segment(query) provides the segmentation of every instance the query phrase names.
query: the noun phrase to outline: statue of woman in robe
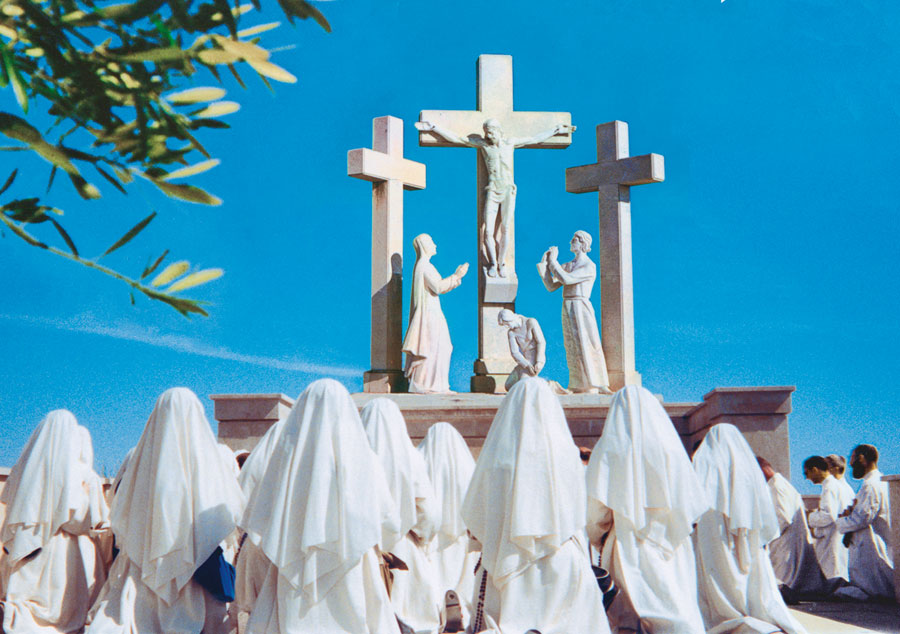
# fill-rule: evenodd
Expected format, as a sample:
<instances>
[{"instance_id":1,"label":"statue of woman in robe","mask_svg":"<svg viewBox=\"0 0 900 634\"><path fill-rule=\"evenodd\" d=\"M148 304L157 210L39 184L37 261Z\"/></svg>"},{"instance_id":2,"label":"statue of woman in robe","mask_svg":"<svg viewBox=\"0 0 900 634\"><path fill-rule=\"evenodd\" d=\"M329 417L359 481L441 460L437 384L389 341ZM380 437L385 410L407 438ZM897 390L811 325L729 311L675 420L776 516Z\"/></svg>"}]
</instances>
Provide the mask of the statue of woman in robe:
<instances>
[{"instance_id":1,"label":"statue of woman in robe","mask_svg":"<svg viewBox=\"0 0 900 634\"><path fill-rule=\"evenodd\" d=\"M590 297L596 276L596 266L587 255L590 250L592 238L586 231L578 230L570 241L570 249L575 256L573 260L562 265L557 261L558 248L554 246L544 253L538 269L547 290L552 292L563 286L562 322L569 377L569 391L577 393L599 393L610 394L607 370L595 313Z\"/></svg>"},{"instance_id":2,"label":"statue of woman in robe","mask_svg":"<svg viewBox=\"0 0 900 634\"><path fill-rule=\"evenodd\" d=\"M468 263L462 263L450 277L442 278L430 260L438 251L432 239L428 234L419 234L413 242L417 257L413 274L409 323L402 349L407 355L405 373L409 383L409 393L450 393L449 382L449 370L452 348L448 327L440 305L440 296L459 286L468 269Z\"/></svg>"}]
</instances>

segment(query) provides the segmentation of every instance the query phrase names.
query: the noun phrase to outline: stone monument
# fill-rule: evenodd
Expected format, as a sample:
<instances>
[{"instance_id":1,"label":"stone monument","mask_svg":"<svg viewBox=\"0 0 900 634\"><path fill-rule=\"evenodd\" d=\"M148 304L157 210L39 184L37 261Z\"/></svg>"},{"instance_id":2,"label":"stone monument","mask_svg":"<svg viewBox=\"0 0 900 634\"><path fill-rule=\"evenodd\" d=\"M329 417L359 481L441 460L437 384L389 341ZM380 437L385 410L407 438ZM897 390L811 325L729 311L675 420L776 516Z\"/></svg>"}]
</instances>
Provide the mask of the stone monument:
<instances>
[{"instance_id":1,"label":"stone monument","mask_svg":"<svg viewBox=\"0 0 900 634\"><path fill-rule=\"evenodd\" d=\"M372 182L371 311L370 370L364 374L364 391L369 392L392 392L405 391L406 384L401 362L402 315L403 217L403 190L425 189L426 173L425 165L403 158L403 121L390 115L373 119L373 147L348 151L348 175Z\"/></svg>"},{"instance_id":2,"label":"stone monument","mask_svg":"<svg viewBox=\"0 0 900 634\"><path fill-rule=\"evenodd\" d=\"M425 147L477 147L476 166L477 250L483 257L483 266L478 266L478 354L470 384L472 392L503 393L506 378L516 365L510 354L505 333L498 324L498 312L504 308L514 311L518 284L515 266L513 156L514 147L553 149L566 148L571 142L571 114L564 112L536 112L514 111L512 57L507 55L480 55L477 64L477 92L476 109L468 111L422 110L419 121L429 124L420 129L419 144ZM486 208L491 215L499 211L501 223L496 235L502 238L502 260L497 261L497 276L491 276L491 252L489 247L495 228L488 225ZM488 150L485 137L495 136L500 139L496 150ZM497 186L490 190L492 178Z\"/></svg>"}]
</instances>

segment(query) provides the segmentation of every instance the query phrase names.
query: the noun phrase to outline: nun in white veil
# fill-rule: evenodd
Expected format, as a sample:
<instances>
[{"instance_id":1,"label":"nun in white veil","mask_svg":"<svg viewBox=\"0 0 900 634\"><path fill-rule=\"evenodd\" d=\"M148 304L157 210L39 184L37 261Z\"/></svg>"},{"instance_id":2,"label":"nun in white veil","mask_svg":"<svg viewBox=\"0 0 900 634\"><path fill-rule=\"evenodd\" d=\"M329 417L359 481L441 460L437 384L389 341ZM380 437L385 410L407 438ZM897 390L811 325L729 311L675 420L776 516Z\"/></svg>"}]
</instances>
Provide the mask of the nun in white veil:
<instances>
[{"instance_id":1,"label":"nun in white veil","mask_svg":"<svg viewBox=\"0 0 900 634\"><path fill-rule=\"evenodd\" d=\"M504 634L520 634L534 627L543 634L597 634L610 632L602 601L602 596L590 566L584 536L586 524L586 503L584 469L558 399L547 382L539 378L525 378L516 383L504 398L487 435L463 503L462 516L471 534L481 543L483 569L485 594L474 598L475 611L472 631L482 630L479 604L483 604L484 624Z\"/></svg>"},{"instance_id":2,"label":"nun in white veil","mask_svg":"<svg viewBox=\"0 0 900 634\"><path fill-rule=\"evenodd\" d=\"M246 596L247 588L239 582L237 599L243 609L249 607L250 615L245 632L263 634L306 632L369 634L399 633L399 629L382 576L377 548L398 541L399 517L377 458L370 448L357 411L345 387L332 379L320 379L309 386L299 397L281 429L266 468L245 511L240 527L248 533L240 557L248 541L256 547L258 555L268 561L268 570L256 596Z\"/></svg>"},{"instance_id":3,"label":"nun in white veil","mask_svg":"<svg viewBox=\"0 0 900 634\"><path fill-rule=\"evenodd\" d=\"M111 509L111 525L119 551L98 599L91 611L87 634L130 634L136 632L197 633L214 634L222 631L225 606L193 578L195 572L216 550L220 543L234 528L243 506L243 495L232 471L221 459L216 441L198 398L187 388L171 388L160 396L122 475Z\"/></svg>"},{"instance_id":4,"label":"nun in white veil","mask_svg":"<svg viewBox=\"0 0 900 634\"><path fill-rule=\"evenodd\" d=\"M781 596L768 554L765 548L779 533L779 526L770 494L754 455L740 431L731 424L719 424L712 427L693 457L694 468L708 496L712 507L699 520L695 534L695 542L700 604L708 632L712 634L784 631L788 634L805 634L805 630L791 615Z\"/></svg>"},{"instance_id":5,"label":"nun in white veil","mask_svg":"<svg viewBox=\"0 0 900 634\"><path fill-rule=\"evenodd\" d=\"M405 421L397 404L388 398L380 397L372 400L362 409L361 416L369 443L381 463L387 482L399 511L400 521L399 540L384 548L405 562L409 570L394 570L391 592L391 602L398 617L416 632L432 632L440 626L440 611L443 594L433 565L426 555L425 546L433 535L436 506L432 487L423 456L414 447L409 437Z\"/></svg>"},{"instance_id":6,"label":"nun in white veil","mask_svg":"<svg viewBox=\"0 0 900 634\"><path fill-rule=\"evenodd\" d=\"M84 625L87 613L105 574L89 531L105 522L107 511L99 480L92 468L93 453L88 432L79 427L74 416L66 410L53 410L39 423L11 471L0 500L6 506L7 514L1 531L4 553L0 563L0 586L2 590L3 632L80 632Z\"/></svg>"},{"instance_id":7,"label":"nun in white veil","mask_svg":"<svg viewBox=\"0 0 900 634\"><path fill-rule=\"evenodd\" d=\"M435 534L428 546L428 557L433 563L442 594L451 589L468 602L474 593L475 569L479 556L477 552L468 552L469 540L461 513L462 503L469 485L475 465L471 452L461 434L448 422L438 422L430 427L418 448L424 457L435 494Z\"/></svg>"},{"instance_id":8,"label":"nun in white veil","mask_svg":"<svg viewBox=\"0 0 900 634\"><path fill-rule=\"evenodd\" d=\"M622 617L616 625L650 633L702 634L706 631L698 603L696 566L691 539L693 525L710 506L671 421L657 399L647 390L638 386L627 386L616 393L604 425L602 435L595 445L587 469L588 531L592 544L598 547L606 535L601 558L623 595L619 600L627 608L616 614Z\"/></svg>"}]
</instances>

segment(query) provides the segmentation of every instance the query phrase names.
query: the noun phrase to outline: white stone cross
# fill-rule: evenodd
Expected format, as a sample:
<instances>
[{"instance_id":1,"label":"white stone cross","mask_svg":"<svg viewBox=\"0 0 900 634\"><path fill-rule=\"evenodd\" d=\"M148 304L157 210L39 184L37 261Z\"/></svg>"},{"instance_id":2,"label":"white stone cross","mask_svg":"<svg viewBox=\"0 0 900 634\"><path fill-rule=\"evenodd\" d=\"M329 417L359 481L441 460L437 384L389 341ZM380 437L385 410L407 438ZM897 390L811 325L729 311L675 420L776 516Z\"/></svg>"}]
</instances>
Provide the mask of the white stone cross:
<instances>
[{"instance_id":1,"label":"white stone cross","mask_svg":"<svg viewBox=\"0 0 900 634\"><path fill-rule=\"evenodd\" d=\"M571 124L571 114L564 112L513 111L513 84L512 57L508 55L480 55L477 62L477 99L476 110L425 110L420 113L420 121L429 121L465 140L472 135L483 136L485 120L493 118L498 121L506 138L531 138L561 125ZM475 362L475 375L471 380L471 391L476 392L503 392L507 375L517 366L509 353L508 338L504 328L498 325L498 313L504 308L514 310L517 291L517 277L515 273L514 221L508 234L508 246L503 264L508 272L506 277L487 277L483 266L478 266L479 291L479 319L478 358ZM477 204L476 243L479 255L478 261L483 264L481 229L484 222L485 189L487 182L487 171L481 157L476 153L477 175ZM525 148L564 149L571 144L571 133L562 133L540 142L521 146ZM420 146L433 147L470 147L446 139L433 132L420 132L419 139Z\"/></svg>"},{"instance_id":2,"label":"white stone cross","mask_svg":"<svg viewBox=\"0 0 900 634\"><path fill-rule=\"evenodd\" d=\"M610 389L615 390L630 384L640 385L641 379L635 368L635 362L630 187L664 181L664 156L657 154L629 157L628 125L620 120L596 126L598 163L566 169L566 191L573 193L599 192L599 228L601 291L601 337L610 380Z\"/></svg>"},{"instance_id":3,"label":"white stone cross","mask_svg":"<svg viewBox=\"0 0 900 634\"><path fill-rule=\"evenodd\" d=\"M348 154L348 175L372 182L372 255L371 302L371 368L364 376L364 392L395 392L405 390L405 378L402 367L402 335L403 207L403 190L425 189L426 183L426 168L424 164L403 158L403 121L397 117L386 116L373 119L373 147L350 150Z\"/></svg>"}]
</instances>

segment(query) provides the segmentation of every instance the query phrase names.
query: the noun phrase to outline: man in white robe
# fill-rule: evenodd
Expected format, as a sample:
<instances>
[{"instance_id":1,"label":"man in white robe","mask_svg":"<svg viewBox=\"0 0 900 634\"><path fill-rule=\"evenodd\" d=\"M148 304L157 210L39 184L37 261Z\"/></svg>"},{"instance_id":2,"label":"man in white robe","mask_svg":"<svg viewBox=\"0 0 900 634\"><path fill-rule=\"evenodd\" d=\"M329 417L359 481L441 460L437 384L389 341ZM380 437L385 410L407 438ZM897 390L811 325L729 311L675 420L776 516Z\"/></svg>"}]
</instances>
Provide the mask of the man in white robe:
<instances>
[{"instance_id":1,"label":"man in white robe","mask_svg":"<svg viewBox=\"0 0 900 634\"><path fill-rule=\"evenodd\" d=\"M2 631L10 633L64 633L81 631L91 604L105 577L105 570L96 545L89 533L107 520L107 510L99 479L92 468L93 454L88 433L67 410L53 410L39 423L11 471L0 500L8 511L2 529L3 554L0 560L0 582L3 616Z\"/></svg>"},{"instance_id":2,"label":"man in white robe","mask_svg":"<svg viewBox=\"0 0 900 634\"><path fill-rule=\"evenodd\" d=\"M848 482L845 476L846 460L844 457L837 454L830 454L824 457L829 466L829 471L833 477L838 481L839 499L842 513L851 507L856 497L856 492Z\"/></svg>"},{"instance_id":3,"label":"man in white robe","mask_svg":"<svg viewBox=\"0 0 900 634\"><path fill-rule=\"evenodd\" d=\"M405 375L409 382L409 393L449 393L449 369L452 352L452 345L448 326L440 304L440 296L459 286L468 269L468 263L460 264L453 274L446 278L442 278L430 260L437 252L437 247L429 234L419 234L413 242L417 257L413 272L408 328L401 348L406 355Z\"/></svg>"},{"instance_id":4,"label":"man in white robe","mask_svg":"<svg viewBox=\"0 0 900 634\"><path fill-rule=\"evenodd\" d=\"M771 497L753 453L740 431L731 424L718 424L711 428L693 457L694 468L713 506L699 520L694 536L700 604L707 631L712 634L757 632L767 634L780 629L788 634L806 633L791 615L782 597L765 546L779 535L779 527Z\"/></svg>"},{"instance_id":5,"label":"man in white robe","mask_svg":"<svg viewBox=\"0 0 900 634\"><path fill-rule=\"evenodd\" d=\"M650 633L704 634L705 630L697 596L696 563L690 535L694 524L710 505L671 421L657 399L647 390L638 386L628 386L616 392L599 439L591 453L587 469L588 531L592 545L599 548L603 544L602 560L623 595L615 601L624 607L611 610L611 625Z\"/></svg>"},{"instance_id":6,"label":"man in white robe","mask_svg":"<svg viewBox=\"0 0 900 634\"><path fill-rule=\"evenodd\" d=\"M217 444L199 399L187 388L171 388L159 397L141 436L125 468L113 499L110 522L119 552L89 617L86 634L126 634L149 632L218 634L223 632L226 606L193 577L197 569L216 553L221 541L232 532L242 511L244 498L233 472L221 458Z\"/></svg>"},{"instance_id":7,"label":"man in white robe","mask_svg":"<svg viewBox=\"0 0 900 634\"><path fill-rule=\"evenodd\" d=\"M836 522L837 529L849 543L849 570L850 584L864 591L869 597L894 599L893 566L888 485L881 480L882 473L877 469L878 451L873 445L861 444L854 449L850 461L853 477L863 481L852 508L845 510Z\"/></svg>"},{"instance_id":8,"label":"man in white robe","mask_svg":"<svg viewBox=\"0 0 900 634\"><path fill-rule=\"evenodd\" d=\"M805 506L801 495L786 478L776 471L766 459L757 456L757 461L764 476L773 502L779 526L780 534L768 545L770 558L776 578L783 586L783 595L793 600L826 593L825 578L819 566L807 521Z\"/></svg>"},{"instance_id":9,"label":"man in white robe","mask_svg":"<svg viewBox=\"0 0 900 634\"><path fill-rule=\"evenodd\" d=\"M841 579L848 582L848 550L842 543L842 535L837 531L836 522L843 509L841 501L841 489L836 478L829 471L828 462L822 456L811 456L803 464L805 477L814 484L821 485L822 488L817 509L809 513L808 522L815 540L815 552L823 573L827 579Z\"/></svg>"},{"instance_id":10,"label":"man in white robe","mask_svg":"<svg viewBox=\"0 0 900 634\"><path fill-rule=\"evenodd\" d=\"M355 406L346 388L332 379L316 380L301 394L281 428L267 466L247 506L240 526L247 534L238 561L249 551L256 563L249 568L263 568L262 583L254 589L237 580L236 599L242 609L251 612L245 631L249 634L292 634L299 632L366 634L397 634L399 630L383 578L378 548L398 542L399 516L378 459L370 447Z\"/></svg>"},{"instance_id":11,"label":"man in white robe","mask_svg":"<svg viewBox=\"0 0 900 634\"><path fill-rule=\"evenodd\" d=\"M443 596L434 566L427 556L425 546L433 536L437 510L432 486L422 454L417 451L410 440L405 421L397 404L389 398L379 397L367 403L360 414L369 443L382 465L387 482L400 513L400 539L394 544L385 544L383 548L401 559L407 566L407 570L395 569L390 594L396 615L417 633L427 633L436 630L440 624L440 615Z\"/></svg>"},{"instance_id":12,"label":"man in white robe","mask_svg":"<svg viewBox=\"0 0 900 634\"><path fill-rule=\"evenodd\" d=\"M431 426L418 447L424 458L435 495L435 535L427 545L427 553L434 566L442 596L451 589L462 599L461 609L474 594L475 575L474 570L479 558L479 553L469 551L469 540L461 512L461 507L475 467L475 461L462 435L448 422L438 422ZM468 614L460 616L464 627L468 622Z\"/></svg>"},{"instance_id":13,"label":"man in white robe","mask_svg":"<svg viewBox=\"0 0 900 634\"><path fill-rule=\"evenodd\" d=\"M482 554L478 596L473 598L475 613L470 631L481 631L481 605L484 625L505 634L521 634L533 628L544 634L604 634L610 631L598 586L587 557L584 539L586 516L584 470L559 401L547 381L533 376L519 380L504 398L485 439L462 508L462 517L472 535L481 545Z\"/></svg>"}]
</instances>

